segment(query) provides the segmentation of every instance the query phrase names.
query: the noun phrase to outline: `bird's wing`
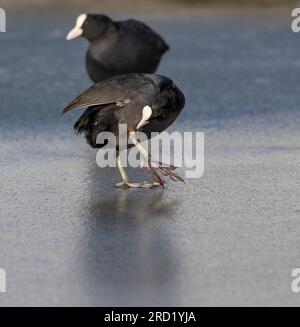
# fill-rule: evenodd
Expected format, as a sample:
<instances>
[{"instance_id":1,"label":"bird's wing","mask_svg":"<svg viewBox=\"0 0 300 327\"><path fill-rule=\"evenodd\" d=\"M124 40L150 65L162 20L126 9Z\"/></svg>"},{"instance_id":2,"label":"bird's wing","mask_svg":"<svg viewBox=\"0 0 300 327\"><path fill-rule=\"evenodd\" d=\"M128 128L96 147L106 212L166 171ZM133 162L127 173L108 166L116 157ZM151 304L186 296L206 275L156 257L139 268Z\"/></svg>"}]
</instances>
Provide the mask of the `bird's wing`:
<instances>
[{"instance_id":1,"label":"bird's wing","mask_svg":"<svg viewBox=\"0 0 300 327\"><path fill-rule=\"evenodd\" d=\"M154 45L163 53L169 50L169 46L161 36L150 27L144 23L143 22L132 19L129 20L121 22L129 29L140 35L142 39L143 39L148 43Z\"/></svg>"},{"instance_id":2,"label":"bird's wing","mask_svg":"<svg viewBox=\"0 0 300 327\"><path fill-rule=\"evenodd\" d=\"M130 102L130 100L126 91L122 85L119 80L109 80L104 82L98 83L94 85L81 94L74 100L64 109L62 114L77 109L90 106L101 106L101 105L105 106L109 104L115 104L120 107L125 105Z\"/></svg>"}]
</instances>

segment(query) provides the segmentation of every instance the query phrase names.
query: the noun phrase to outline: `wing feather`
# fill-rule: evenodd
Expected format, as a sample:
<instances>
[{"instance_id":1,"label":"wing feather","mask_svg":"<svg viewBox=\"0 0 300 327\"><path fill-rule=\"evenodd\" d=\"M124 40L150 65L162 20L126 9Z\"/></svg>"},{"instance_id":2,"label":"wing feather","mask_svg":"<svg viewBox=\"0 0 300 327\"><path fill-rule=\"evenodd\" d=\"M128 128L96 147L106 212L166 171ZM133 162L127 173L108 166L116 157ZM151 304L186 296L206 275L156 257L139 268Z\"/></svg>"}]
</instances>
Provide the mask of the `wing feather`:
<instances>
[{"instance_id":1,"label":"wing feather","mask_svg":"<svg viewBox=\"0 0 300 327\"><path fill-rule=\"evenodd\" d=\"M63 110L62 114L73 110L90 106L105 106L111 104L115 104L120 107L125 105L131 101L128 97L128 93L124 87L123 83L118 80L107 80L107 81L95 84L91 87L85 91L76 98Z\"/></svg>"}]
</instances>

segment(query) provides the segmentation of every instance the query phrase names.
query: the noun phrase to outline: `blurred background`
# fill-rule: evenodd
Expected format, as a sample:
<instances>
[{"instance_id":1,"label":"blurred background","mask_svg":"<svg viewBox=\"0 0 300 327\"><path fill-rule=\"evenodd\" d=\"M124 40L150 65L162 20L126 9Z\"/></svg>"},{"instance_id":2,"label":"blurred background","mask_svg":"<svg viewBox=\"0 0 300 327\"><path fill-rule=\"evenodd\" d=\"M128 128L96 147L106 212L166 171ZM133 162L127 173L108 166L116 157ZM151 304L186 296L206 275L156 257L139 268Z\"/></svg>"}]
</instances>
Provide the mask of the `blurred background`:
<instances>
[{"instance_id":1,"label":"blurred background","mask_svg":"<svg viewBox=\"0 0 300 327\"><path fill-rule=\"evenodd\" d=\"M89 0L85 1L81 0L64 0L60 1L50 0L28 0L24 1L20 0L1 0L1 5L7 8L12 7L18 8L23 11L27 9L41 9L46 7L50 10L52 6L57 9L65 8L69 11L80 8L84 9L88 6L90 10L99 9L99 5L103 9L108 10L127 11L125 10L134 11L144 10L151 11L158 11L166 9L176 10L186 10L188 9L193 10L216 7L220 9L229 8L261 8L259 9L267 8L296 6L299 1L295 0L152 0L154 1L148 0L115 0L111 1L107 0Z\"/></svg>"},{"instance_id":2,"label":"blurred background","mask_svg":"<svg viewBox=\"0 0 300 327\"><path fill-rule=\"evenodd\" d=\"M67 1L1 0L0 5L7 13L7 33L0 33L0 172L0 267L6 269L8 292L0 294L0 305L48 305L53 306L120 305L192 306L213 305L300 305L299 295L293 294L290 287L292 269L299 266L299 228L300 91L300 35L291 31L291 12L298 2L285 0L181 1ZM81 12L104 12L116 20L132 18L144 21L164 37L171 49L163 58L158 73L171 77L187 96L185 109L170 130L205 132L205 173L201 179L187 180L185 184L169 184L165 190L119 190L112 187L119 179L117 169L98 169L95 160L96 152L88 147L82 137L73 134L73 125L81 111L59 117L68 102L91 85L83 65L87 43L83 38L68 42L64 38ZM128 169L134 180L145 179L145 174Z\"/></svg>"},{"instance_id":3,"label":"blurred background","mask_svg":"<svg viewBox=\"0 0 300 327\"><path fill-rule=\"evenodd\" d=\"M176 5L236 5L269 6L286 5L293 4L297 3L297 0L164 0L156 0L152 1L146 0L139 1L135 0L115 0L111 1L107 0L89 0L85 1L81 0L62 0L59 4L74 5L84 5L82 4L95 5L118 6L124 5L128 6L145 5L151 6L156 5L162 6L163 5L175 6ZM43 4L53 4L57 5L57 2L53 0L26 0L26 4L21 0L2 0L3 5L22 5L32 4L36 5Z\"/></svg>"}]
</instances>

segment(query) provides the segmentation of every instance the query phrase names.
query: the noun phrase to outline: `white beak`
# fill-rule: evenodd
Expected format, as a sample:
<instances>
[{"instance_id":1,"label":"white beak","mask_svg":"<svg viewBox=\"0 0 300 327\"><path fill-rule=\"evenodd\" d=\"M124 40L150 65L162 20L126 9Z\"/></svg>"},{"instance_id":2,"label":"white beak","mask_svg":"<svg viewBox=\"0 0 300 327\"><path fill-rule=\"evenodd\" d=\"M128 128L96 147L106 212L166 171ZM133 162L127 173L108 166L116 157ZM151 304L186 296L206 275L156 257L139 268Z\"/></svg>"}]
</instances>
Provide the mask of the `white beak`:
<instances>
[{"instance_id":1,"label":"white beak","mask_svg":"<svg viewBox=\"0 0 300 327\"><path fill-rule=\"evenodd\" d=\"M136 130L137 130L150 122L147 120L150 118L152 114L152 110L150 106L145 106L143 109L142 115L142 119L141 120L138 124L136 128Z\"/></svg>"},{"instance_id":2,"label":"white beak","mask_svg":"<svg viewBox=\"0 0 300 327\"><path fill-rule=\"evenodd\" d=\"M67 35L66 40L71 40L76 38L82 35L83 34L83 30L82 28L74 27Z\"/></svg>"},{"instance_id":3,"label":"white beak","mask_svg":"<svg viewBox=\"0 0 300 327\"><path fill-rule=\"evenodd\" d=\"M78 16L76 20L75 26L68 34L66 38L67 40L71 40L80 36L83 34L83 28L82 28L84 23L87 18L87 14L82 14Z\"/></svg>"}]
</instances>

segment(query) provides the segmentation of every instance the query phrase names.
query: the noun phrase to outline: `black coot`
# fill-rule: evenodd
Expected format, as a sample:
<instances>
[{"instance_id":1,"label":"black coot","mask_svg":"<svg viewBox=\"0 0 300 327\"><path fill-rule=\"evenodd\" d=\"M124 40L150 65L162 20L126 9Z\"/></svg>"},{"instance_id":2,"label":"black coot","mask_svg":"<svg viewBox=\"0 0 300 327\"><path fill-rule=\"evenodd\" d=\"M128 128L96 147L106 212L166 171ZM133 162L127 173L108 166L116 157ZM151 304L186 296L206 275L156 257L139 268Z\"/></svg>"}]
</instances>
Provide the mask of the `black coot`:
<instances>
[{"instance_id":1,"label":"black coot","mask_svg":"<svg viewBox=\"0 0 300 327\"><path fill-rule=\"evenodd\" d=\"M112 78L96 84L81 94L64 109L63 113L74 110L79 108L88 107L76 123L74 127L77 133L84 133L89 144L94 148L100 148L104 144L97 144L96 140L99 133L106 131L114 133L118 142L119 130L119 124L126 124L129 137L141 153L148 161L148 167L152 173L155 179L155 183L130 183L128 178L120 162L119 149L119 143L116 144L117 162L123 181L117 186L130 187L150 187L164 185L164 181L158 173L169 177L174 181L183 180L174 173L175 166L168 166L162 163L154 162L136 138L135 133L138 131L144 132L149 139L151 132L161 132L174 122L184 107L185 99L183 94L174 83L173 81L166 77L158 75L146 74L129 74Z\"/></svg>"},{"instance_id":2,"label":"black coot","mask_svg":"<svg viewBox=\"0 0 300 327\"><path fill-rule=\"evenodd\" d=\"M113 21L107 15L93 14L82 14L77 17L75 27L67 34L67 41L80 36L86 38L89 42L89 47L86 56L86 68L90 77L94 82L98 82L114 76L131 73L154 73L158 66L162 56L169 48L165 41L155 32L149 27L143 23L132 19L125 21Z\"/></svg>"}]
</instances>

